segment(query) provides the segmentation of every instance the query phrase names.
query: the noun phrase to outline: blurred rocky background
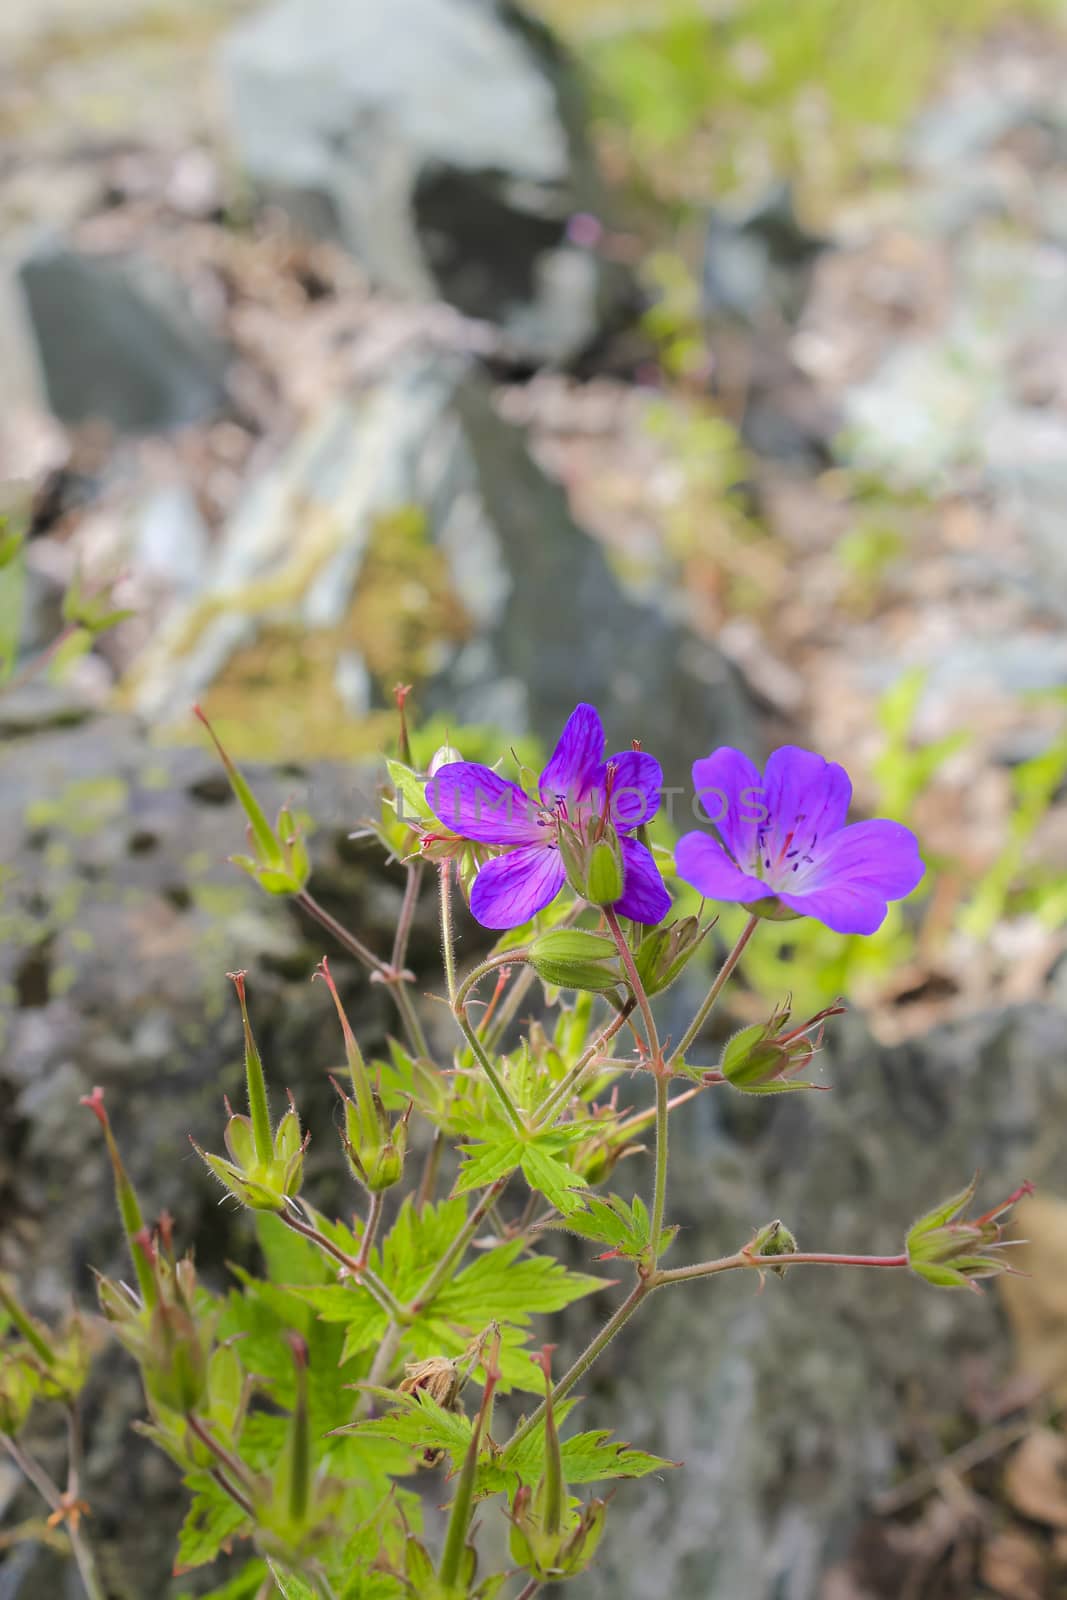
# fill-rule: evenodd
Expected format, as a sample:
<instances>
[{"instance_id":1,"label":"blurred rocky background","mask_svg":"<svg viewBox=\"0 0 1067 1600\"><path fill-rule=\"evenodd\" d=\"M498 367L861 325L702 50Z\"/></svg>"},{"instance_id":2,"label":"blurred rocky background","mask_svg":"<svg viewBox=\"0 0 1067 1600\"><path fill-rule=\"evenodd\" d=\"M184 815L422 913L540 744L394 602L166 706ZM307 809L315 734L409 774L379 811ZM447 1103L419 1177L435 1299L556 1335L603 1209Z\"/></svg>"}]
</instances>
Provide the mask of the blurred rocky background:
<instances>
[{"instance_id":1,"label":"blurred rocky background","mask_svg":"<svg viewBox=\"0 0 1067 1600\"><path fill-rule=\"evenodd\" d=\"M1029 1276L982 1298L925 1295L913 1281L841 1276L705 1286L656 1300L587 1383L586 1426L623 1415L631 1439L687 1464L667 1482L620 1487L598 1569L571 1587L576 1600L963 1600L1067 1595L1067 1299L1067 14L1057 0L852 2L548 0L523 12L499 0L285 0L267 5L216 0L11 0L0 19L0 481L30 519L17 666L0 699L0 1256L42 1314L91 1299L91 1267L118 1265L108 1171L77 1097L101 1083L149 1209L169 1208L217 1280L250 1243L186 1154L186 1134L208 1140L239 1068L239 1037L224 971L246 966L264 1054L327 1135L333 1028L309 977L324 937L228 869L239 819L187 716L197 697L273 797L292 796L315 820L316 891L338 915L385 940L403 884L348 835L375 802L375 754L395 738L392 685L412 681L426 739L464 722L482 747L550 739L578 696L598 702L614 739L643 738L676 783L712 744L805 743L850 766L860 809L915 826L933 870L923 891L870 941L795 925L752 946L734 1016L751 1021L789 990L809 1010L844 992L856 1008L822 1063L832 1094L750 1104L705 1095L679 1129L672 1206L692 1259L730 1249L776 1212L813 1248L889 1249L918 1209L979 1167L991 1199L1029 1176L1041 1192L1023 1216ZM182 1500L174 1474L129 1433L139 1400L124 1362L103 1351L87 1415L87 1493L115 1599L195 1592L168 1572ZM45 1532L16 1536L32 1507L0 1464L0 1600L79 1600ZM64 627L60 595L76 572L133 612L54 682L22 679ZM389 1026L381 996L337 959L348 1004L369 1040ZM324 1136L311 1173L323 1204L348 1205ZM437 948L429 906L411 955L432 988Z\"/></svg>"}]
</instances>

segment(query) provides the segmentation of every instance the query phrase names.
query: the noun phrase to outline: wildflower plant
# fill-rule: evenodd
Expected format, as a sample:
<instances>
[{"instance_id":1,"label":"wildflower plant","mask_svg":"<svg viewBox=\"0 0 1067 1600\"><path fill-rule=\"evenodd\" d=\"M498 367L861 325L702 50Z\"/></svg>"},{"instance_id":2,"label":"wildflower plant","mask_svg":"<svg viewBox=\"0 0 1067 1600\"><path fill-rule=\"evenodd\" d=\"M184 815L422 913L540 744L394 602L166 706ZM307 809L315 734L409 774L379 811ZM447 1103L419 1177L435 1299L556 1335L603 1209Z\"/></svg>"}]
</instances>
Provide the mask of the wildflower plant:
<instances>
[{"instance_id":1,"label":"wildflower plant","mask_svg":"<svg viewBox=\"0 0 1067 1600\"><path fill-rule=\"evenodd\" d=\"M717 750L694 766L694 786L719 835L699 829L680 840L676 870L705 896L699 915L671 919L671 860L646 834L665 794L658 762L636 746L609 758L595 708L578 705L543 771L512 781L447 747L421 772L412 759L401 692L401 742L379 813L365 830L404 871L405 887L393 947L381 954L322 908L308 889L308 856L291 812L270 825L246 780L217 746L248 823L249 851L236 860L268 894L288 896L393 997L399 1033L380 1060L355 1035L325 954L316 974L337 1007L339 1148L356 1210L344 1220L325 1214L308 1188L298 1093L278 1110L277 1068L260 1057L245 974L232 975L244 1030L247 1106L227 1107L221 1151L199 1151L227 1202L247 1209L263 1254L260 1274L240 1269L226 1293L201 1283L169 1217L146 1222L98 1090L86 1100L106 1139L132 1270L127 1281L99 1280L102 1316L142 1371L149 1437L180 1469L191 1498L177 1553L176 1572L210 1563L222 1549L245 1555L245 1567L217 1595L352 1600L524 1600L583 1571L611 1521L611 1484L675 1465L574 1417L578 1386L616 1334L653 1297L728 1271L787 1277L808 1266L900 1270L947 1289L1008 1269L1000 1229L1014 1199L968 1221L973 1183L917 1221L894 1256L861 1256L801 1248L791 1226L773 1218L716 1261L678 1262L668 1183L669 1126L700 1093L771 1094L817 1087L807 1075L837 1003L796 1022L787 998L712 1055L707 1021L762 919L809 915L840 931L871 931L924 874L914 836L897 823L845 821L852 789L842 768L796 748L775 752L762 775L739 751ZM56 1333L37 1325L0 1280L0 1438L68 1531L90 1600L106 1600L82 1521L77 1468L77 1403L87 1364L82 1323ZM716 900L744 903L750 916L676 1040L663 1033L653 1001L705 958ZM533 1321L623 1281L610 1318L567 1366L534 1341ZM32 1405L53 1399L72 1416L71 1483L53 1485L18 1439ZM443 959L436 1029L406 961L418 901L432 887L438 901ZM650 1192L627 1199L611 1189L617 1164L648 1136L655 1147ZM498 941L461 973L454 930L463 902ZM545 1246L560 1228L617 1277L572 1269ZM436 1474L442 1525L425 1527L418 1475ZM494 1505L507 1525L488 1567L481 1532ZM638 1109L619 1104L619 1077L634 1080Z\"/></svg>"}]
</instances>

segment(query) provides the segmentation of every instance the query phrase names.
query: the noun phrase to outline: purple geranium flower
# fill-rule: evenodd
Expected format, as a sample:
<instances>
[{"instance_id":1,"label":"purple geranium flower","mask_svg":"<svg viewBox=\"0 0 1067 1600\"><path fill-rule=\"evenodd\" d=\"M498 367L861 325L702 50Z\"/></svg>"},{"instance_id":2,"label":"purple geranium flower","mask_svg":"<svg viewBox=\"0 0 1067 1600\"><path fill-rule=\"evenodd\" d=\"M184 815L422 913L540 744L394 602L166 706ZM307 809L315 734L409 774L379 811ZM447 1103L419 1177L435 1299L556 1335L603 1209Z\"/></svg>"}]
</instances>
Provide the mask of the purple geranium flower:
<instances>
[{"instance_id":1,"label":"purple geranium flower","mask_svg":"<svg viewBox=\"0 0 1067 1600\"><path fill-rule=\"evenodd\" d=\"M581 703L570 716L539 782L536 799L482 764L458 762L443 766L426 785L427 803L442 823L467 840L504 848L504 852L480 867L469 898L473 914L484 926L503 929L521 925L550 903L565 883L565 870L558 843L558 824L562 821L585 833L605 815L619 837L624 873L624 893L614 907L617 914L648 925L662 920L671 902L650 851L629 834L656 814L661 799L662 770L655 758L634 749L603 760L605 733L596 708Z\"/></svg>"},{"instance_id":2,"label":"purple geranium flower","mask_svg":"<svg viewBox=\"0 0 1067 1600\"><path fill-rule=\"evenodd\" d=\"M906 897L922 879L925 870L913 832L891 820L872 820L845 826L853 788L844 768L811 752L787 745L771 754L763 777L743 752L724 746L692 767L698 798L718 831L722 844L704 832L690 832L678 842L676 862L679 875L709 899L750 905L772 896L788 911L817 918L835 932L870 934L884 922L888 902Z\"/></svg>"}]
</instances>

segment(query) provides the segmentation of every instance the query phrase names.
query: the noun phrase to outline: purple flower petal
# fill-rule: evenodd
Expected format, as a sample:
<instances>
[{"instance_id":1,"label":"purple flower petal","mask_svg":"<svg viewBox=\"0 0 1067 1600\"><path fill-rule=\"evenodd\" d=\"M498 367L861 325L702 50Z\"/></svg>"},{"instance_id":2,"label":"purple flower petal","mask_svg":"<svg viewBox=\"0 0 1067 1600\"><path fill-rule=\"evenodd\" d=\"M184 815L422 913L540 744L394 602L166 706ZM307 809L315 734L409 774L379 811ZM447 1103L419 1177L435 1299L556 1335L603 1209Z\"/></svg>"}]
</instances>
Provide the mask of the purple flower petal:
<instances>
[{"instance_id":1,"label":"purple flower petal","mask_svg":"<svg viewBox=\"0 0 1067 1600\"><path fill-rule=\"evenodd\" d=\"M887 819L872 819L843 828L827 841L825 848L820 847L802 888L816 891L843 883L874 890L885 900L897 900L909 894L920 882L925 872L915 835L902 824Z\"/></svg>"},{"instance_id":2,"label":"purple flower petal","mask_svg":"<svg viewBox=\"0 0 1067 1600\"><path fill-rule=\"evenodd\" d=\"M678 875L709 900L746 903L767 896L768 888L761 880L743 872L732 862L720 844L708 834L696 831L683 835L676 848L675 859Z\"/></svg>"},{"instance_id":3,"label":"purple flower petal","mask_svg":"<svg viewBox=\"0 0 1067 1600\"><path fill-rule=\"evenodd\" d=\"M852 796L852 785L844 768L812 752L787 745L773 752L767 762L764 779L764 798L770 816L763 832L763 867L769 881L793 892L787 880L795 863L801 863L805 855L816 856L825 841L844 826Z\"/></svg>"},{"instance_id":4,"label":"purple flower petal","mask_svg":"<svg viewBox=\"0 0 1067 1600\"><path fill-rule=\"evenodd\" d=\"M540 777L540 793L543 801L551 810L562 801L570 800L576 803L582 800L594 785L604 749L605 735L599 715L594 707L584 703L578 705L567 721L551 757Z\"/></svg>"},{"instance_id":5,"label":"purple flower petal","mask_svg":"<svg viewBox=\"0 0 1067 1600\"><path fill-rule=\"evenodd\" d=\"M815 861L794 892L780 893L778 898L792 910L818 919L837 933L873 934L886 917L887 901L901 899L917 887L925 872L914 834L900 823L876 818L840 829L819 849Z\"/></svg>"},{"instance_id":6,"label":"purple flower petal","mask_svg":"<svg viewBox=\"0 0 1067 1600\"><path fill-rule=\"evenodd\" d=\"M484 926L496 929L512 928L523 924L552 901L565 882L565 870L558 849L543 845L529 845L511 851L490 861L479 870L471 890L470 907L473 915Z\"/></svg>"},{"instance_id":7,"label":"purple flower petal","mask_svg":"<svg viewBox=\"0 0 1067 1600\"><path fill-rule=\"evenodd\" d=\"M594 791L598 805L602 804L609 763L615 767L608 818L620 831L633 829L650 820L659 808L663 778L661 766L655 758L643 752L627 751L613 756L598 769L594 784Z\"/></svg>"},{"instance_id":8,"label":"purple flower petal","mask_svg":"<svg viewBox=\"0 0 1067 1600\"><path fill-rule=\"evenodd\" d=\"M651 852L637 840L625 837L620 840L624 871L624 893L613 908L616 914L642 924L655 924L662 920L671 908L671 899Z\"/></svg>"},{"instance_id":9,"label":"purple flower petal","mask_svg":"<svg viewBox=\"0 0 1067 1600\"><path fill-rule=\"evenodd\" d=\"M812 916L834 932L844 934L872 934L882 925L888 910L885 898L872 888L860 883L836 882L827 887L807 893L782 893L777 896L779 901L802 916Z\"/></svg>"},{"instance_id":10,"label":"purple flower petal","mask_svg":"<svg viewBox=\"0 0 1067 1600\"><path fill-rule=\"evenodd\" d=\"M763 780L758 770L744 753L731 747L721 747L693 765L693 780L697 797L710 821L714 823L725 845L743 870L751 868L756 860L758 827L767 817Z\"/></svg>"},{"instance_id":11,"label":"purple flower petal","mask_svg":"<svg viewBox=\"0 0 1067 1600\"><path fill-rule=\"evenodd\" d=\"M442 823L464 838L490 844L510 844L542 840L545 831L538 822L534 806L523 791L488 768L477 763L457 762L442 767L426 786L426 800L431 809Z\"/></svg>"}]
</instances>

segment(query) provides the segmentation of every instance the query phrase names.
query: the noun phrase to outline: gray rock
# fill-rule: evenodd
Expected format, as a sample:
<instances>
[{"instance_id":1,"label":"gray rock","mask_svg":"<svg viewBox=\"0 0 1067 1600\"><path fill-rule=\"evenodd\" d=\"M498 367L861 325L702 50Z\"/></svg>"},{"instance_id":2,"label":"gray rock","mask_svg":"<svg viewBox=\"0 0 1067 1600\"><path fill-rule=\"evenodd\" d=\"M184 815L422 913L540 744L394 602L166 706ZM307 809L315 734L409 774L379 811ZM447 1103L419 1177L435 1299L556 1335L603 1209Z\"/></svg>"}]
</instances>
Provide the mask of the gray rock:
<instances>
[{"instance_id":1,"label":"gray rock","mask_svg":"<svg viewBox=\"0 0 1067 1600\"><path fill-rule=\"evenodd\" d=\"M209 547L209 535L191 489L182 481L158 487L135 513L135 552L138 570L154 582L166 584L179 593L195 591L201 582Z\"/></svg>"},{"instance_id":2,"label":"gray rock","mask_svg":"<svg viewBox=\"0 0 1067 1600\"><path fill-rule=\"evenodd\" d=\"M665 1290L642 1309L586 1384L581 1426L617 1426L625 1438L684 1463L683 1471L620 1490L594 1570L573 1585L574 1600L640 1600L667 1593L697 1600L815 1600L826 1568L847 1552L871 1495L891 1482L897 1464L901 1394L934 1430L964 1414L969 1357L1005 1377L1011 1362L995 1296L937 1292L906 1273L797 1268L782 1281L769 1278L761 1294L747 1273ZM1067 1080L1063 1072L1064 1011L1049 1006L989 1014L892 1048L876 1046L856 1024L821 1075L834 1093L752 1103L710 1092L674 1118L668 1215L683 1228L667 1264L710 1259L738 1248L759 1224L781 1215L805 1248L892 1254L915 1216L981 1171L980 1197L992 1204L1027 1177L1049 1193L1063 1193L1067 1161ZM650 1174L633 1171L634 1185L646 1194Z\"/></svg>"},{"instance_id":3,"label":"gray rock","mask_svg":"<svg viewBox=\"0 0 1067 1600\"><path fill-rule=\"evenodd\" d=\"M258 480L222 535L200 599L177 609L138 668L136 695L141 710L158 719L183 715L267 623L309 630L337 628L358 592L368 549L383 518L415 507L424 519L426 550L444 555L457 623L449 635L425 641L427 669L419 704L450 718L553 739L579 698L599 704L612 740L642 739L661 758L670 783L688 783L691 760L717 742L752 746L758 739L754 709L735 671L715 648L692 637L665 609L626 596L597 545L573 522L562 489L535 466L521 433L497 417L488 385L463 360L433 353L411 355L380 379L322 414ZM378 684L379 703L384 703L392 682Z\"/></svg>"},{"instance_id":4,"label":"gray rock","mask_svg":"<svg viewBox=\"0 0 1067 1600\"><path fill-rule=\"evenodd\" d=\"M134 433L168 430L217 414L225 408L228 355L223 345L197 321L178 284L156 263L130 256L88 256L62 246L48 246L28 256L21 264L19 276L50 408L61 421L74 424L100 418L120 430Z\"/></svg>"},{"instance_id":5,"label":"gray rock","mask_svg":"<svg viewBox=\"0 0 1067 1600\"><path fill-rule=\"evenodd\" d=\"M603 213L604 198L593 169L574 72L548 31L505 0L366 0L351 6L329 0L283 0L235 29L222 58L239 161L263 193L285 204L303 226L340 237L378 284L408 297L445 299L471 315L497 322L510 334L517 354L536 360L567 361L585 350L633 292L626 272L567 241L567 220L577 212Z\"/></svg>"}]
</instances>

